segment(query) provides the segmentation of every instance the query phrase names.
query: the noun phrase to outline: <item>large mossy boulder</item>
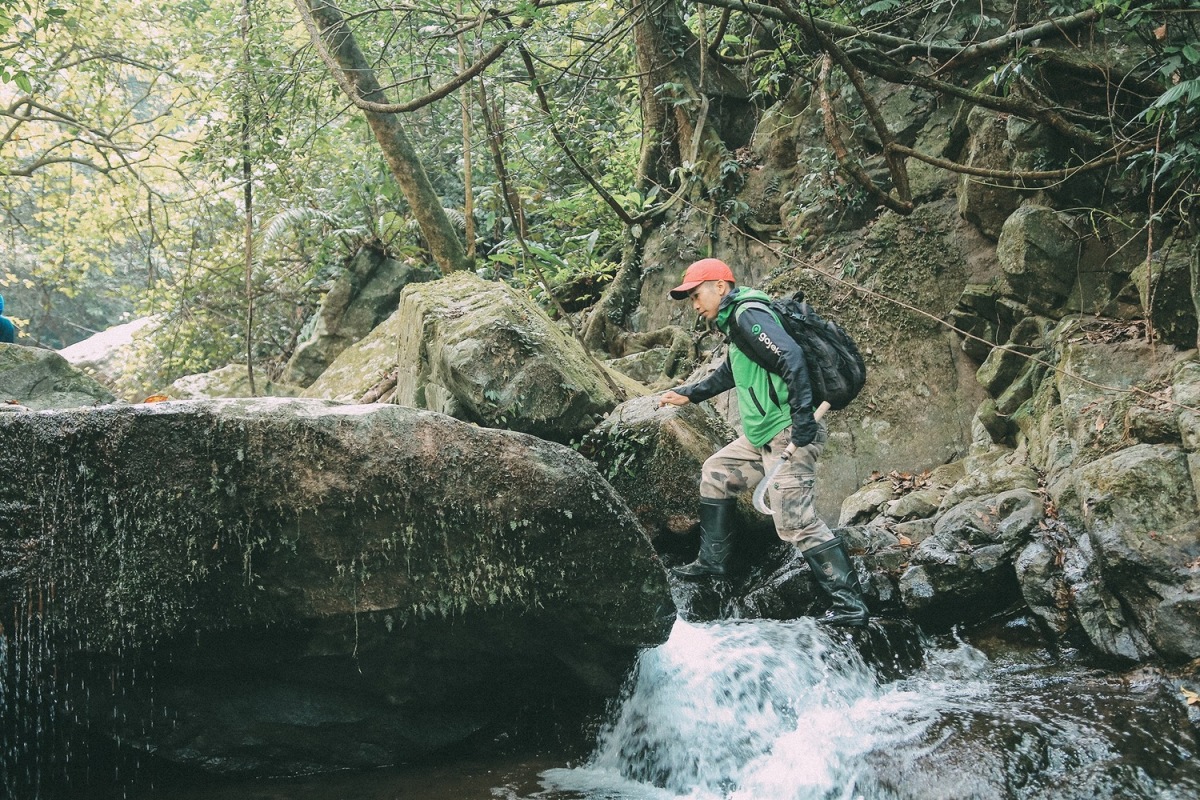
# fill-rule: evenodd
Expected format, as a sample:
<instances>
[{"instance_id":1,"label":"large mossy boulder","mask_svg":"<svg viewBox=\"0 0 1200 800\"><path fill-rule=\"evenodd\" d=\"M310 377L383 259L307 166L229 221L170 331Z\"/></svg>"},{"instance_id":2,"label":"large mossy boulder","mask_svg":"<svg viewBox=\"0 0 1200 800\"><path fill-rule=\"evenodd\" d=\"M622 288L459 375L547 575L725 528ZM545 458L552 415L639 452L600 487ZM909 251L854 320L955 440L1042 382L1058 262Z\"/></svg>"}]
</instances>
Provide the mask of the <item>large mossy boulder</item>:
<instances>
[{"instance_id":1,"label":"large mossy boulder","mask_svg":"<svg viewBox=\"0 0 1200 800\"><path fill-rule=\"evenodd\" d=\"M1179 245L1154 254L1153 258L1142 262L1132 273L1132 282L1137 289L1141 304L1152 323L1157 340L1182 349L1196 348L1198 334L1196 294L1192 279L1193 257L1190 247Z\"/></svg>"},{"instance_id":2,"label":"large mossy boulder","mask_svg":"<svg viewBox=\"0 0 1200 800\"><path fill-rule=\"evenodd\" d=\"M1037 153L1037 147L1019 134L1019 120L976 106L967 117L968 138L964 163L969 167L999 171L1010 171L1030 161L1030 149ZM998 238L1007 217L1019 207L1024 197L1029 194L999 181L980 178L963 173L959 178L957 197L958 210L962 217L977 227L981 233L994 241ZM1010 130L1010 118L1017 126L1018 130Z\"/></svg>"},{"instance_id":3,"label":"large mossy boulder","mask_svg":"<svg viewBox=\"0 0 1200 800\"><path fill-rule=\"evenodd\" d=\"M1079 470L1076 482L1081 514L1101 561L1105 584L1137 618L1138 625L1156 650L1175 659L1200 657L1200 511L1186 453L1171 445L1138 444L1092 462Z\"/></svg>"},{"instance_id":4,"label":"large mossy boulder","mask_svg":"<svg viewBox=\"0 0 1200 800\"><path fill-rule=\"evenodd\" d=\"M733 439L733 432L714 411L701 405L669 406L659 409L656 395L631 399L619 406L585 437L580 447L633 510L660 552L679 550L685 534L692 532L698 520L699 485L703 463L711 455ZM744 509L746 519L755 512Z\"/></svg>"},{"instance_id":5,"label":"large mossy boulder","mask_svg":"<svg viewBox=\"0 0 1200 800\"><path fill-rule=\"evenodd\" d=\"M665 572L632 513L586 459L566 447L514 432L482 429L433 412L383 405L351 406L311 400L258 399L168 402L87 410L0 415L0 473L24 477L0 485L0 597L20 605L39 597L39 625L8 632L7 636L40 636L36 643L10 640L14 652L37 648L36 697L52 696L78 710L61 725L76 724L155 758L218 772L282 772L389 764L416 758L516 720L532 706L614 696L638 649L665 641L675 615Z\"/></svg>"},{"instance_id":6,"label":"large mossy boulder","mask_svg":"<svg viewBox=\"0 0 1200 800\"><path fill-rule=\"evenodd\" d=\"M12 344L0 344L0 403L13 403L33 410L60 409L102 405L115 402L117 398L107 388L72 365L55 351ZM15 471L7 474L19 474Z\"/></svg>"},{"instance_id":7,"label":"large mossy boulder","mask_svg":"<svg viewBox=\"0 0 1200 800\"><path fill-rule=\"evenodd\" d=\"M563 443L580 437L620 402L613 385L630 395L645 391L632 381L601 367L573 338L554 323L524 295L499 282L489 282L467 273L458 273L441 280L411 285L402 293L397 311L363 340L344 351L302 396L355 401L392 372L396 387L392 402L414 408L436 410L479 425L523 431Z\"/></svg>"},{"instance_id":8,"label":"large mossy boulder","mask_svg":"<svg viewBox=\"0 0 1200 800\"><path fill-rule=\"evenodd\" d=\"M374 247L363 247L351 259L322 300L309 336L301 342L290 359L281 377L282 383L306 387L312 384L340 353L366 335L395 311L402 290L411 283L434 280L441 275L436 269L402 262L388 257Z\"/></svg>"}]
</instances>

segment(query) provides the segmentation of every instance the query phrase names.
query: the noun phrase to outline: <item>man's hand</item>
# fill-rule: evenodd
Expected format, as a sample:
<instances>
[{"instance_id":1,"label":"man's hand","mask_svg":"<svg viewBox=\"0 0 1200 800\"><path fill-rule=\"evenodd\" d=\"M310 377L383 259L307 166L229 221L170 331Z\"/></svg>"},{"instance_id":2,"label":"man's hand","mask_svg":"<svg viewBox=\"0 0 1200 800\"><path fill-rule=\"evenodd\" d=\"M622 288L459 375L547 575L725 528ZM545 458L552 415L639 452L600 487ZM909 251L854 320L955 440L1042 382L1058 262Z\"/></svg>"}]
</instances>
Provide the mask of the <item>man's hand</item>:
<instances>
[{"instance_id":1,"label":"man's hand","mask_svg":"<svg viewBox=\"0 0 1200 800\"><path fill-rule=\"evenodd\" d=\"M658 407L661 408L668 404L676 406L682 406L690 403L690 399L680 394L673 390L669 390L659 397L658 402Z\"/></svg>"}]
</instances>

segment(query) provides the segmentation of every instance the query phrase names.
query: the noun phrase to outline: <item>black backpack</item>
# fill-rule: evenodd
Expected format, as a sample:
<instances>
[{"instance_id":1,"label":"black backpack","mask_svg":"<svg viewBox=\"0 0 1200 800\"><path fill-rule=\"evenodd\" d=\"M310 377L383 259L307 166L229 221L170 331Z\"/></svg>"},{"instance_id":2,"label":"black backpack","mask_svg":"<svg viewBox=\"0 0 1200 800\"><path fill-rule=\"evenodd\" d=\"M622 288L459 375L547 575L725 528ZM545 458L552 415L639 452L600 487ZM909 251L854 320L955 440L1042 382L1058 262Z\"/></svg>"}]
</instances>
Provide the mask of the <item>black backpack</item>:
<instances>
[{"instance_id":1,"label":"black backpack","mask_svg":"<svg viewBox=\"0 0 1200 800\"><path fill-rule=\"evenodd\" d=\"M851 336L837 323L823 318L806 302L802 291L797 291L791 298L772 300L769 305L753 300L742 302L741 306L755 305L768 308L776 314L787 333L801 346L807 363L814 404L828 402L833 410L845 408L861 391L866 379L866 366L858 348Z\"/></svg>"}]
</instances>

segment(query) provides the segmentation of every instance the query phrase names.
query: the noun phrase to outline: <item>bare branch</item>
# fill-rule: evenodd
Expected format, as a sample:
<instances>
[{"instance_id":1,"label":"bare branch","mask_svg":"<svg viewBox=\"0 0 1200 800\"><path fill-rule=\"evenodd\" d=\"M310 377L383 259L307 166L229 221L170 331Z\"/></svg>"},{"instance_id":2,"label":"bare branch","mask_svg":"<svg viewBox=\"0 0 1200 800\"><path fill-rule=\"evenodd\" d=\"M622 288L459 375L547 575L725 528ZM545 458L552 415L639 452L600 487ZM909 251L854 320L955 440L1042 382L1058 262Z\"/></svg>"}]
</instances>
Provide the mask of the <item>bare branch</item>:
<instances>
[{"instance_id":1,"label":"bare branch","mask_svg":"<svg viewBox=\"0 0 1200 800\"><path fill-rule=\"evenodd\" d=\"M578 172L625 224L630 225L634 224L634 220L628 212L580 163L559 130L544 90L537 77L532 59L524 45L517 45L540 106L547 118L552 136L562 151Z\"/></svg>"},{"instance_id":2,"label":"bare branch","mask_svg":"<svg viewBox=\"0 0 1200 800\"><path fill-rule=\"evenodd\" d=\"M506 40L495 46L470 68L432 92L406 103L387 103L362 97L355 83L345 72L325 45L319 29L306 0L294 0L294 4L301 16L315 48L336 82L355 106L363 110L378 113L406 113L426 106L449 95L478 75L505 52L511 42Z\"/></svg>"},{"instance_id":3,"label":"bare branch","mask_svg":"<svg viewBox=\"0 0 1200 800\"><path fill-rule=\"evenodd\" d=\"M839 166L843 169L879 203L896 212L905 215L909 214L914 210L911 201L901 201L892 197L878 186L855 159L851 157L837 129L837 120L828 91L828 80L832 65L832 57L827 53L823 58L818 87L826 137L829 142Z\"/></svg>"},{"instance_id":4,"label":"bare branch","mask_svg":"<svg viewBox=\"0 0 1200 800\"><path fill-rule=\"evenodd\" d=\"M1018 171L997 170L970 166L924 153L915 149L893 142L887 149L952 172L997 180L1020 182L1031 181L1062 181L1077 174L1115 165L1135 155L1156 149L1153 143L1115 152L1109 156L1091 160L1079 165L1056 170Z\"/></svg>"}]
</instances>

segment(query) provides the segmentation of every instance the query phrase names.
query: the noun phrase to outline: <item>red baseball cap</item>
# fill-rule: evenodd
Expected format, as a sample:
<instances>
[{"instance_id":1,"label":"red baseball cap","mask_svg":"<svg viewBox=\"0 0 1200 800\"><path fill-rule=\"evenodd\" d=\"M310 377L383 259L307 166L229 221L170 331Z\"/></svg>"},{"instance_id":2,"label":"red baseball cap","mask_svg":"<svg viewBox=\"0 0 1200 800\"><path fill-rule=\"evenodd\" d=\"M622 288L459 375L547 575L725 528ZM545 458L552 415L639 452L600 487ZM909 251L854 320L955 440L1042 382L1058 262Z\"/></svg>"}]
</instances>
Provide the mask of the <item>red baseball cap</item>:
<instances>
[{"instance_id":1,"label":"red baseball cap","mask_svg":"<svg viewBox=\"0 0 1200 800\"><path fill-rule=\"evenodd\" d=\"M735 283L735 279L729 266L724 262L715 258L705 258L691 264L685 271L682 283L670 291L670 295L674 300L686 299L690 291L705 281L716 280L724 280L730 283Z\"/></svg>"}]
</instances>

